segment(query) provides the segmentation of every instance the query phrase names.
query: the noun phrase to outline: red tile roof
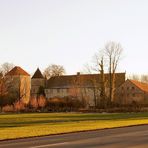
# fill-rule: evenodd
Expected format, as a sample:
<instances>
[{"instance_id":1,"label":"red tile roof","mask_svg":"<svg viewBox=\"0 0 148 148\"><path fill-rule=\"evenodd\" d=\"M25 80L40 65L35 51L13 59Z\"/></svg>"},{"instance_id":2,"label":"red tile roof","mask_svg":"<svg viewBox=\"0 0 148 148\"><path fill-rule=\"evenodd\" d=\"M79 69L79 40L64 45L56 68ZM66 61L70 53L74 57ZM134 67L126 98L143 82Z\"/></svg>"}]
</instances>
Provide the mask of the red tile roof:
<instances>
[{"instance_id":1,"label":"red tile roof","mask_svg":"<svg viewBox=\"0 0 148 148\"><path fill-rule=\"evenodd\" d=\"M134 80L128 80L130 81L139 88L143 91L148 92L148 84L146 83L141 82Z\"/></svg>"},{"instance_id":2,"label":"red tile roof","mask_svg":"<svg viewBox=\"0 0 148 148\"><path fill-rule=\"evenodd\" d=\"M7 76L12 76L19 75L30 76L27 72L20 67L18 66L16 66L5 75Z\"/></svg>"}]
</instances>

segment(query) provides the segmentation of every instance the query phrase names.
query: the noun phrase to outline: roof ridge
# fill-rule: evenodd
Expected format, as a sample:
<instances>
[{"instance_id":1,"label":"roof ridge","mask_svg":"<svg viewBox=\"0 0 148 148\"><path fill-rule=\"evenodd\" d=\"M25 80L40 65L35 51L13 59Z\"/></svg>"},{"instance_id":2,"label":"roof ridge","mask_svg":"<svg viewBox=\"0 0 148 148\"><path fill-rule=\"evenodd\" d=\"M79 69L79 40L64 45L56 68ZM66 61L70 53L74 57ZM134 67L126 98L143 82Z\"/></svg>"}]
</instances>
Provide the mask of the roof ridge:
<instances>
[{"instance_id":1,"label":"roof ridge","mask_svg":"<svg viewBox=\"0 0 148 148\"><path fill-rule=\"evenodd\" d=\"M100 83L101 75L99 74L100 75L96 74L91 74L89 75L66 75L58 76L54 76L48 79L47 84L47 88L56 87L69 87L75 85L75 82L74 83L73 80L75 81L76 78L78 80L78 84L80 81L81 85L90 86L94 86L94 81L98 84L96 85L100 85ZM125 82L125 73L122 73L121 76L117 74L117 81L116 86L118 86ZM105 76L105 79L108 80L109 78L109 74Z\"/></svg>"},{"instance_id":2,"label":"roof ridge","mask_svg":"<svg viewBox=\"0 0 148 148\"><path fill-rule=\"evenodd\" d=\"M77 76L79 74L74 74L70 75L71 74L67 75L53 76L55 77L68 76ZM100 75L100 73L88 74L86 74L80 73L79 76L84 75ZM117 74L125 74L125 72L120 72L118 73L114 73ZM110 73L103 73L108 75Z\"/></svg>"}]
</instances>

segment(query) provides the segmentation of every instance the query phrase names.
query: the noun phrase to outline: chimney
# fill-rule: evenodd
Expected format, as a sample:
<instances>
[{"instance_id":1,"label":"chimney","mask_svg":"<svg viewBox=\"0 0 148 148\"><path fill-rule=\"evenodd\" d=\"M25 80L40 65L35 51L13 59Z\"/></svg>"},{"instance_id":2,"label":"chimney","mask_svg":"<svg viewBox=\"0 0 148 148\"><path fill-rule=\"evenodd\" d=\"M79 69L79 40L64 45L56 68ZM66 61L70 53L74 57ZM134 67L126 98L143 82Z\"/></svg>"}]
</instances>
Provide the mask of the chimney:
<instances>
[{"instance_id":1,"label":"chimney","mask_svg":"<svg viewBox=\"0 0 148 148\"><path fill-rule=\"evenodd\" d=\"M80 74L80 72L77 72L78 77Z\"/></svg>"}]
</instances>

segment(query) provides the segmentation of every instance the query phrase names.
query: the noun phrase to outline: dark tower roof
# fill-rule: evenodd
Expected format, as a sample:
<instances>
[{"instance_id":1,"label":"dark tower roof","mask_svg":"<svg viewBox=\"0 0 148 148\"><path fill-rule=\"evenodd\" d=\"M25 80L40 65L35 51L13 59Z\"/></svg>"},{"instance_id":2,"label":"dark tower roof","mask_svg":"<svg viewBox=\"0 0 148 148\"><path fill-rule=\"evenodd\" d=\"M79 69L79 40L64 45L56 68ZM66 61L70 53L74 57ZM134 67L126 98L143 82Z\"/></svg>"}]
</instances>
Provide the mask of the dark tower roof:
<instances>
[{"instance_id":1,"label":"dark tower roof","mask_svg":"<svg viewBox=\"0 0 148 148\"><path fill-rule=\"evenodd\" d=\"M32 79L35 78L44 78L39 68L37 68L37 69L33 76L32 75Z\"/></svg>"},{"instance_id":2,"label":"dark tower roof","mask_svg":"<svg viewBox=\"0 0 148 148\"><path fill-rule=\"evenodd\" d=\"M20 67L18 66L16 66L5 75L7 76L15 76L19 75L30 76L27 72Z\"/></svg>"}]
</instances>

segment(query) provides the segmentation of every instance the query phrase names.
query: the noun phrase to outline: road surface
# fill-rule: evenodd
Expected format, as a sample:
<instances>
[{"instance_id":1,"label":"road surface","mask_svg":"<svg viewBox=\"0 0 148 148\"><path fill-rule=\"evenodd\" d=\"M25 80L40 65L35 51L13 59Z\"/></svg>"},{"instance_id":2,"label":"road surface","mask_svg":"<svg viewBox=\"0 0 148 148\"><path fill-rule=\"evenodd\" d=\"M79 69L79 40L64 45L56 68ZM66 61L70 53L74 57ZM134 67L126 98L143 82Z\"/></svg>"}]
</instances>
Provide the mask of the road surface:
<instances>
[{"instance_id":1,"label":"road surface","mask_svg":"<svg viewBox=\"0 0 148 148\"><path fill-rule=\"evenodd\" d=\"M145 125L141 126L137 126L121 128L109 129L92 131L86 132L82 132L66 134L52 136L48 136L32 138L23 139L15 140L1 141L0 144L0 148L148 148L148 125Z\"/></svg>"}]
</instances>

